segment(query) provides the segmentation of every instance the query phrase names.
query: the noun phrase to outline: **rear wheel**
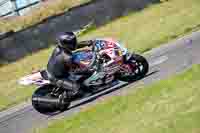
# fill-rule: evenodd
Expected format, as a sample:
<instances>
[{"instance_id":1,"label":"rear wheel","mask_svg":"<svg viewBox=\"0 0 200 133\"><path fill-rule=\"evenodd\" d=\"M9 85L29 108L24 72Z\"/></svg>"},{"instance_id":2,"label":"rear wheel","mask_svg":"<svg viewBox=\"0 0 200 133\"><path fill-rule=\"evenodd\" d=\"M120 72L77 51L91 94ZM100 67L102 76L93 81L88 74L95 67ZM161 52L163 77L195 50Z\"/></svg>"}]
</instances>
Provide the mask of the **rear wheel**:
<instances>
[{"instance_id":1,"label":"rear wheel","mask_svg":"<svg viewBox=\"0 0 200 133\"><path fill-rule=\"evenodd\" d=\"M51 94L52 90L55 87L52 85L46 85L41 87L40 87L36 90L32 96L32 105L38 112L43 113L47 113L51 112L60 111L66 110L69 106L70 104L69 99L67 102L66 98L64 101L63 93L62 92L59 96L55 96Z\"/></svg>"},{"instance_id":2,"label":"rear wheel","mask_svg":"<svg viewBox=\"0 0 200 133\"><path fill-rule=\"evenodd\" d=\"M120 80L127 81L132 81L137 80L142 78L148 73L149 69L149 65L146 59L142 56L137 54L133 54L129 60L122 66L122 70L120 74L121 76L120 75Z\"/></svg>"}]
</instances>

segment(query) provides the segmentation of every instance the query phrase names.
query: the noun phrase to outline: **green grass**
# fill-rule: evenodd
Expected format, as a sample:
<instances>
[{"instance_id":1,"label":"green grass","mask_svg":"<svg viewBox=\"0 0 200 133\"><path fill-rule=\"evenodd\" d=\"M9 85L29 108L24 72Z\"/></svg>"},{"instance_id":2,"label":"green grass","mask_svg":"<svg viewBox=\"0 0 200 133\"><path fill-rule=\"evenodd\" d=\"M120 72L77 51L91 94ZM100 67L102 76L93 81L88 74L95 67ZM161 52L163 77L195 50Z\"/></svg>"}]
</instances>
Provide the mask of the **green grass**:
<instances>
[{"instance_id":1,"label":"green grass","mask_svg":"<svg viewBox=\"0 0 200 133\"><path fill-rule=\"evenodd\" d=\"M22 29L24 29L28 27L36 24L42 21L51 16L53 16L57 15L66 11L70 8L90 1L91 0L55 0L51 1L44 2L40 4L40 6L33 8L27 14L23 16L15 17L7 19L1 19L0 22L0 32L4 32L12 30L14 31L18 31Z\"/></svg>"},{"instance_id":2,"label":"green grass","mask_svg":"<svg viewBox=\"0 0 200 133\"><path fill-rule=\"evenodd\" d=\"M44 129L35 129L33 133L53 133L57 132L62 133L95 133L100 133L104 132L109 133L130 133L132 132L143 133L199 133L200 131L200 101L199 103L200 95L200 76L200 65L194 65L191 69L184 73L171 78L167 80L160 81L148 87L141 87L136 89L130 90L128 95L124 96L118 96L113 97L108 100L105 100L94 106L86 109L77 115L70 118L52 122L49 124L48 128Z\"/></svg>"},{"instance_id":3,"label":"green grass","mask_svg":"<svg viewBox=\"0 0 200 133\"><path fill-rule=\"evenodd\" d=\"M127 45L130 49L140 53L151 49L180 36L187 34L192 31L199 29L200 7L199 9L200 1L198 0L170 0L161 4L153 5L140 12L134 13L106 25L90 32L81 37L81 39L85 39L99 37L105 37L109 36L117 38ZM0 99L0 110L7 108L24 100L29 98L34 90L33 87L26 87L18 85L16 81L19 78L31 72L32 68L38 69L45 67L49 56L53 48L51 48L36 53L14 63L6 65L7 66L0 67Z\"/></svg>"},{"instance_id":4,"label":"green grass","mask_svg":"<svg viewBox=\"0 0 200 133\"><path fill-rule=\"evenodd\" d=\"M161 44L190 32L193 30L199 29L200 25L199 19L200 17L200 0L168 0L170 1L155 5L151 5L150 7L145 9L140 12L134 13L126 17L124 17L97 30L95 30L89 34L86 35L85 38L89 38L98 36L99 37L111 36L116 38L120 40L126 44L130 49L142 52L146 51Z\"/></svg>"},{"instance_id":5,"label":"green grass","mask_svg":"<svg viewBox=\"0 0 200 133\"><path fill-rule=\"evenodd\" d=\"M13 105L17 104L22 101L29 99L34 90L35 87L33 86L22 86L17 84L17 80L23 76L27 75L28 74L33 70L41 68L45 68L46 65L48 60L49 53L51 53L51 49L46 49L48 50L44 50L36 54L28 56L25 58L21 60L16 62L0 68L0 74L1 72L0 81L0 110L6 109L7 108Z\"/></svg>"}]
</instances>

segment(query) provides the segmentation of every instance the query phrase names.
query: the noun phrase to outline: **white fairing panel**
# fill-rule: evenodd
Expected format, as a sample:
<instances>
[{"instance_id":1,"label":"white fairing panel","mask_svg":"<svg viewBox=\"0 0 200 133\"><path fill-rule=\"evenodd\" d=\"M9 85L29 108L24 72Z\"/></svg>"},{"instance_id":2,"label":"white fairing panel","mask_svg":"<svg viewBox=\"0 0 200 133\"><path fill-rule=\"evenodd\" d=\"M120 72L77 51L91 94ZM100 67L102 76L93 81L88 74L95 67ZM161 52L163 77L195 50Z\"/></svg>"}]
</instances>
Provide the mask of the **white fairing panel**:
<instances>
[{"instance_id":1,"label":"white fairing panel","mask_svg":"<svg viewBox=\"0 0 200 133\"><path fill-rule=\"evenodd\" d=\"M44 80L41 75L40 72L36 72L36 73L31 74L21 78L18 80L18 83L22 85L31 85L31 84L40 86L45 84L49 84L51 82L48 80Z\"/></svg>"}]
</instances>

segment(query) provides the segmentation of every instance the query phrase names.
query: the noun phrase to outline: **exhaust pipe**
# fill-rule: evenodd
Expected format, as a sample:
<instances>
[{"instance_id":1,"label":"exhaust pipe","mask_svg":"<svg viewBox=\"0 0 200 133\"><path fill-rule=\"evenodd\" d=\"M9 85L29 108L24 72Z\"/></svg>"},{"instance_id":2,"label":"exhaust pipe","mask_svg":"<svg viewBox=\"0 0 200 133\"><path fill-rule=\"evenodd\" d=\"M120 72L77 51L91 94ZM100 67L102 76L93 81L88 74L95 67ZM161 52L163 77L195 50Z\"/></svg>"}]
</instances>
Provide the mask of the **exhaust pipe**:
<instances>
[{"instance_id":1,"label":"exhaust pipe","mask_svg":"<svg viewBox=\"0 0 200 133\"><path fill-rule=\"evenodd\" d=\"M59 108L61 104L60 100L59 98L45 97L37 96L33 96L32 99L32 104L35 109L40 112L48 112L55 111L59 110Z\"/></svg>"},{"instance_id":2,"label":"exhaust pipe","mask_svg":"<svg viewBox=\"0 0 200 133\"><path fill-rule=\"evenodd\" d=\"M47 113L59 111L63 111L67 109L70 105L70 101L67 100L62 97L62 95L58 97L54 97L50 95L51 91L54 86L50 85L44 85L46 86L42 86L37 89L32 96L32 105L38 112L43 113Z\"/></svg>"}]
</instances>

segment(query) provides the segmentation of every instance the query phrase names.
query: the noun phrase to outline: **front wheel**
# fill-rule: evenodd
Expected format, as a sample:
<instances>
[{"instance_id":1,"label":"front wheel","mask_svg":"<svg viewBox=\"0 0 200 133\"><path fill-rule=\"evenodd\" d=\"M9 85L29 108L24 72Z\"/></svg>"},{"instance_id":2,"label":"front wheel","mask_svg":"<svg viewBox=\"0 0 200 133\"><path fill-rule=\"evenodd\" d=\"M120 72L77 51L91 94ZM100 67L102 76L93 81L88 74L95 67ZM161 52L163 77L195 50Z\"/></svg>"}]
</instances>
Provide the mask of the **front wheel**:
<instances>
[{"instance_id":1,"label":"front wheel","mask_svg":"<svg viewBox=\"0 0 200 133\"><path fill-rule=\"evenodd\" d=\"M132 55L129 60L127 60L125 64L122 66L120 74L121 76L120 75L120 80L127 81L132 81L137 80L142 78L147 74L149 70L149 66L148 62L143 56L136 54L132 54Z\"/></svg>"}]
</instances>

